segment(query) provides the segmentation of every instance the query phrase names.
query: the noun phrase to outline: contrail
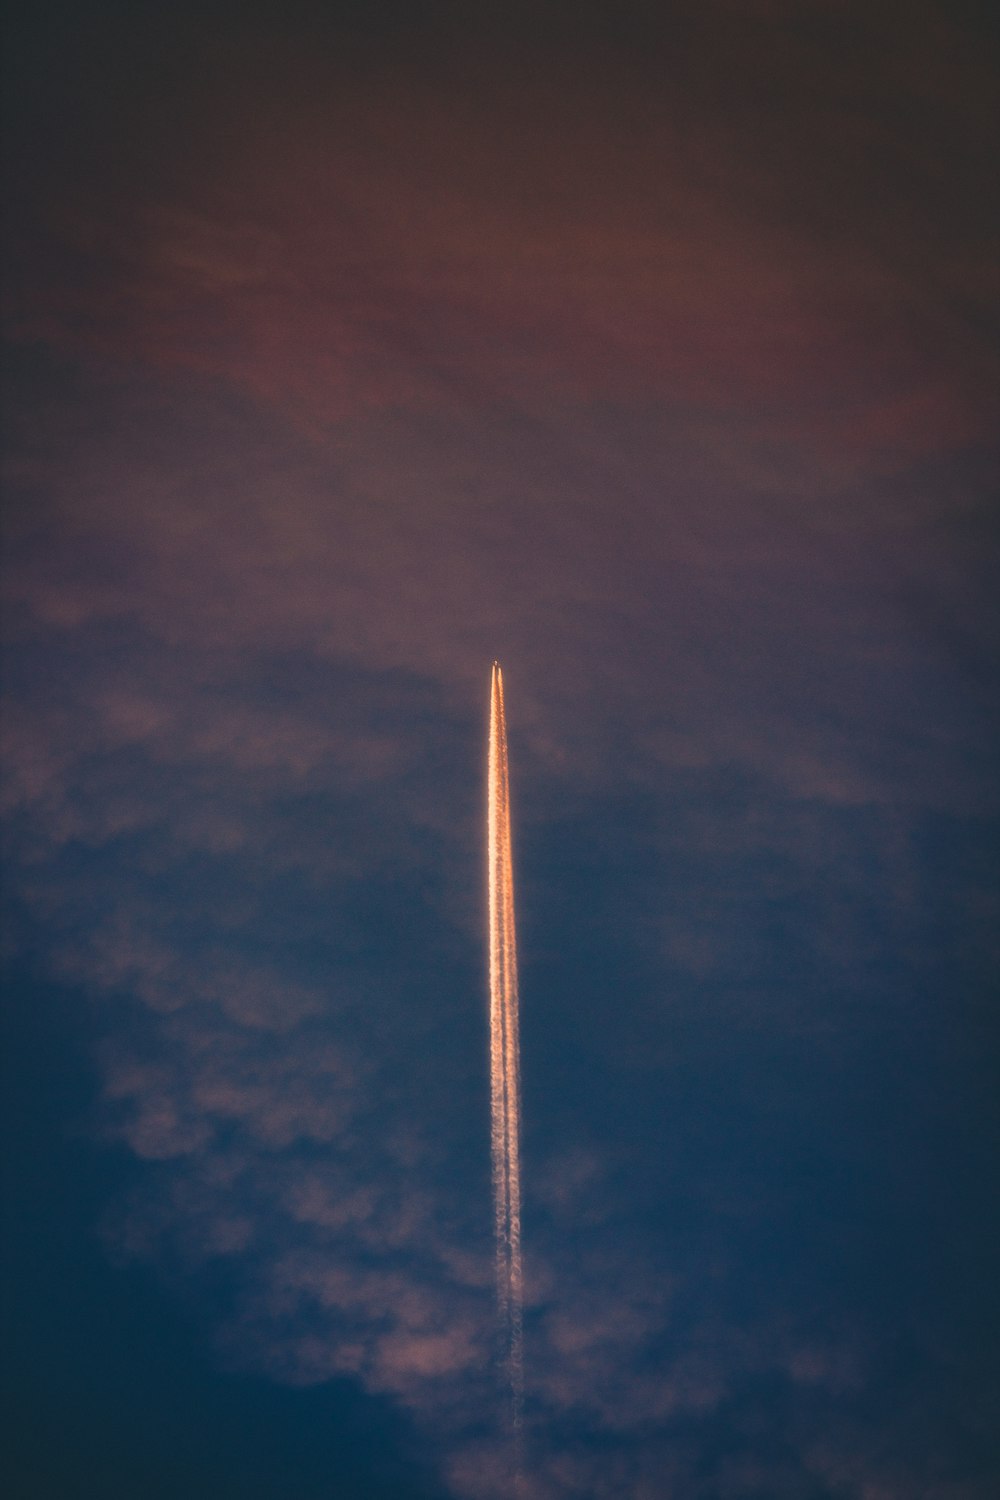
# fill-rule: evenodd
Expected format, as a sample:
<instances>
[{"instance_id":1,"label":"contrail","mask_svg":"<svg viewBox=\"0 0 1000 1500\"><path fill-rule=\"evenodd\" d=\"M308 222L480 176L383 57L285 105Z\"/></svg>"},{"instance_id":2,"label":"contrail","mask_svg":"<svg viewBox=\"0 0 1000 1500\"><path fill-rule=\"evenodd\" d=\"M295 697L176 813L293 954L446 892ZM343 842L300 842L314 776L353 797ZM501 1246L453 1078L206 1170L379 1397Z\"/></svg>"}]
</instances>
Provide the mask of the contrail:
<instances>
[{"instance_id":1,"label":"contrail","mask_svg":"<svg viewBox=\"0 0 1000 1500\"><path fill-rule=\"evenodd\" d=\"M492 667L488 778L488 854L491 1064L491 1138L495 1217L497 1301L502 1360L507 1378L515 1451L515 1484L520 1484L520 1449L523 1400L523 1283L521 1254L519 1022L507 744L502 675L498 661Z\"/></svg>"}]
</instances>

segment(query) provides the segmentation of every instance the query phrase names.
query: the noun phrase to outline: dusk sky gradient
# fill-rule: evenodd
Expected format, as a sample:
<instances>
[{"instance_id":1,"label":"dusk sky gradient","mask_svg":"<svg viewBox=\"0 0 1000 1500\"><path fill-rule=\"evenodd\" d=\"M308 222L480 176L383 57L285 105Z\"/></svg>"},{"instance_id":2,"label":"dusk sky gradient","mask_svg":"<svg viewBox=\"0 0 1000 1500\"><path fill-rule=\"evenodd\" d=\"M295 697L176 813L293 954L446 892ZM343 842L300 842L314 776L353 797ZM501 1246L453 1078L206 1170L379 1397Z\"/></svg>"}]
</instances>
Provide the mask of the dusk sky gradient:
<instances>
[{"instance_id":1,"label":"dusk sky gradient","mask_svg":"<svg viewBox=\"0 0 1000 1500\"><path fill-rule=\"evenodd\" d=\"M997 34L990 7L970 0L621 0L621 4L40 2L12 11L5 49L4 399L4 1383L15 1500L508 1500L494 1337L487 1012L484 787L490 665L503 663L510 745L521 996L527 1500L992 1500L1000 1488L998 565Z\"/></svg>"}]
</instances>

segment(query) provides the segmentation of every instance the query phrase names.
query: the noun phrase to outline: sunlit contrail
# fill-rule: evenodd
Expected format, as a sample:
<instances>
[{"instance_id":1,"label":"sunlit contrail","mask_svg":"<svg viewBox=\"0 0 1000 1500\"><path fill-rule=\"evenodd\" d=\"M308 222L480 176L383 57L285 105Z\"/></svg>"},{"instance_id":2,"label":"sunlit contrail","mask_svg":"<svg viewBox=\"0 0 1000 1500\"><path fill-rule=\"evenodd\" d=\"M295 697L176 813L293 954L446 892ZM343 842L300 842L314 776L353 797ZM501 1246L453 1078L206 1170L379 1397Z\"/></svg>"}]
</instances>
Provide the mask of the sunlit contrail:
<instances>
[{"instance_id":1,"label":"sunlit contrail","mask_svg":"<svg viewBox=\"0 0 1000 1500\"><path fill-rule=\"evenodd\" d=\"M497 1302L503 1360L507 1370L515 1448L515 1465L519 1468L520 1431L523 1401L523 1284L521 1254L519 1021L507 745L502 676L498 661L492 669L488 780L488 852L491 1068L491 1136L495 1218Z\"/></svg>"}]
</instances>

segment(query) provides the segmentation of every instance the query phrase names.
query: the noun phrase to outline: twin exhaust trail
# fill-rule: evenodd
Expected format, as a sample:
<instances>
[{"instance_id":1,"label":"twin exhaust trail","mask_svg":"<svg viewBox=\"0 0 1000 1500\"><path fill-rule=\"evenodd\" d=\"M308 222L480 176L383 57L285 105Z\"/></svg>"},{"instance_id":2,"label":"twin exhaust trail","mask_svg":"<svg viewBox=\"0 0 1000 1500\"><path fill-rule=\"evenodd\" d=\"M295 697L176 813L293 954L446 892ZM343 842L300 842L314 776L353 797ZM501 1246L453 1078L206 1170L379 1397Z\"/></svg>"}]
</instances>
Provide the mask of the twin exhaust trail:
<instances>
[{"instance_id":1,"label":"twin exhaust trail","mask_svg":"<svg viewBox=\"0 0 1000 1500\"><path fill-rule=\"evenodd\" d=\"M487 849L488 853L491 1117L491 1138L495 1225L497 1305L501 1363L504 1367L515 1446L515 1482L519 1488L524 1379L523 1352L523 1280L521 1246L519 1018L507 743L502 674L498 661L492 667L488 773Z\"/></svg>"}]
</instances>

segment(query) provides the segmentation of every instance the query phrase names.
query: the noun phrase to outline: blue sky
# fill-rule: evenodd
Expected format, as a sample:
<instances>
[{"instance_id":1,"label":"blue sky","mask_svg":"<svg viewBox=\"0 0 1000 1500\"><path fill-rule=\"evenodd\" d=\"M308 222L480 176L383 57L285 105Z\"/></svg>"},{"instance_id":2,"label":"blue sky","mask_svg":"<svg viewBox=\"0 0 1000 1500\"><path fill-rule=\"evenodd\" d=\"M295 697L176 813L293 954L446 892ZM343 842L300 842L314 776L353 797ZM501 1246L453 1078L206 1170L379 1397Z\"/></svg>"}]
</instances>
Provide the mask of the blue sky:
<instances>
[{"instance_id":1,"label":"blue sky","mask_svg":"<svg viewBox=\"0 0 1000 1500\"><path fill-rule=\"evenodd\" d=\"M22 1495L499 1498L504 1462L493 1345L484 935L484 768L489 665L502 660L508 699L522 987L528 1500L984 1500L996 1486L996 1022L995 397L985 20L974 7L717 5L519 12L241 12L58 11L15 27L11 110L5 586L6 958L10 973L10 1385Z\"/></svg>"}]
</instances>

